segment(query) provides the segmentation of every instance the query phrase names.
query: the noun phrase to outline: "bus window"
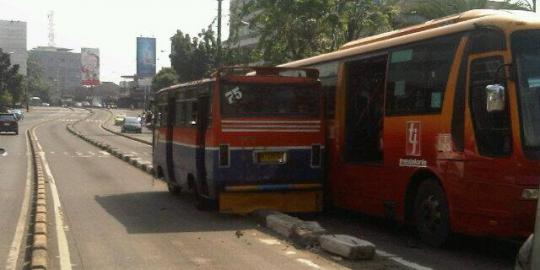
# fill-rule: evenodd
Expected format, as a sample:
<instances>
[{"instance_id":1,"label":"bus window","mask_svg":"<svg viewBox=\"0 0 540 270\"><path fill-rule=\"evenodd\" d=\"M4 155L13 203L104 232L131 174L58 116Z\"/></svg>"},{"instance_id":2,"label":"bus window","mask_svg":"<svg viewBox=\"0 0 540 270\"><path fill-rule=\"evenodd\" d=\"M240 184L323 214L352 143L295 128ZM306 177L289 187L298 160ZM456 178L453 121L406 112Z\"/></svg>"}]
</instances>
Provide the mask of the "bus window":
<instances>
[{"instance_id":1,"label":"bus window","mask_svg":"<svg viewBox=\"0 0 540 270\"><path fill-rule=\"evenodd\" d=\"M454 59L454 55L458 44L460 40L460 36L449 36L431 40L408 46L399 48L391 52L390 60L389 75L387 88L386 115L404 115L438 113L442 110L443 99L450 69Z\"/></svg>"},{"instance_id":2,"label":"bus window","mask_svg":"<svg viewBox=\"0 0 540 270\"><path fill-rule=\"evenodd\" d=\"M318 95L314 95L313 86L277 85L237 84L230 83L225 85L222 90L222 113L223 117L263 117L278 116L309 117L320 115L319 105L320 99Z\"/></svg>"},{"instance_id":3,"label":"bus window","mask_svg":"<svg viewBox=\"0 0 540 270\"><path fill-rule=\"evenodd\" d=\"M346 106L345 156L345 160L351 162L382 162L383 158L382 143L383 114L384 98L384 88L386 76L387 56L379 56L365 60L353 61L346 63L346 76L347 85L346 90L347 102Z\"/></svg>"},{"instance_id":4,"label":"bus window","mask_svg":"<svg viewBox=\"0 0 540 270\"><path fill-rule=\"evenodd\" d=\"M501 56L476 59L471 63L470 70L470 82L469 91L471 111L472 113L478 150L481 155L490 156L505 156L511 154L512 149L510 123L508 105L504 111L498 112L487 112L485 90L486 86L493 83L497 70L504 62ZM496 82L498 83L506 87L505 82Z\"/></svg>"}]
</instances>

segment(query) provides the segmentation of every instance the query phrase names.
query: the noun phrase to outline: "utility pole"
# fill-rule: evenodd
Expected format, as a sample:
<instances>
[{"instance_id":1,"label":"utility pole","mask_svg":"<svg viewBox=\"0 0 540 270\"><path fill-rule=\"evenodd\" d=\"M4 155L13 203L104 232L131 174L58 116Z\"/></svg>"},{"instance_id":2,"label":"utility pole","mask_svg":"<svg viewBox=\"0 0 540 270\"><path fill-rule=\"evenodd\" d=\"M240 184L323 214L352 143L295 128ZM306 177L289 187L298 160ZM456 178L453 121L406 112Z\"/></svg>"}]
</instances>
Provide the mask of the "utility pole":
<instances>
[{"instance_id":1,"label":"utility pole","mask_svg":"<svg viewBox=\"0 0 540 270\"><path fill-rule=\"evenodd\" d=\"M217 21L218 19L217 32L217 51L216 64L216 68L219 68L221 65L222 50L221 45L221 31L222 3L223 0L218 0L218 16Z\"/></svg>"}]
</instances>

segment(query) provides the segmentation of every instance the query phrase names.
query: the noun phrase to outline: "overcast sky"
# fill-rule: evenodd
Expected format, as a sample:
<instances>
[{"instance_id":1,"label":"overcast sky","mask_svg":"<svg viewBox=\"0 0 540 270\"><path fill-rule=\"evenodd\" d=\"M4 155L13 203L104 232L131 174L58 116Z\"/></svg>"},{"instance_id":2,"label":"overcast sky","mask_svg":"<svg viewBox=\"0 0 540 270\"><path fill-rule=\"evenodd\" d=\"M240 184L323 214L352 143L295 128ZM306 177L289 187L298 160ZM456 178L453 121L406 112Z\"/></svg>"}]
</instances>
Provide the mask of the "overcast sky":
<instances>
[{"instance_id":1,"label":"overcast sky","mask_svg":"<svg viewBox=\"0 0 540 270\"><path fill-rule=\"evenodd\" d=\"M48 45L48 27L47 12L54 10L55 34L56 47L74 48L74 52L80 52L80 47L96 47L100 49L101 59L101 80L117 82L121 80L120 76L136 73L136 36L148 36L157 38L157 69L171 65L168 56L170 48L170 37L179 29L186 33L194 35L210 24L217 15L217 0L156 0L152 1L130 0L94 0L90 1L72 0L0 0L0 19L26 21L28 25L28 49ZM228 18L229 0L223 0L223 35L225 40L228 34Z\"/></svg>"}]
</instances>

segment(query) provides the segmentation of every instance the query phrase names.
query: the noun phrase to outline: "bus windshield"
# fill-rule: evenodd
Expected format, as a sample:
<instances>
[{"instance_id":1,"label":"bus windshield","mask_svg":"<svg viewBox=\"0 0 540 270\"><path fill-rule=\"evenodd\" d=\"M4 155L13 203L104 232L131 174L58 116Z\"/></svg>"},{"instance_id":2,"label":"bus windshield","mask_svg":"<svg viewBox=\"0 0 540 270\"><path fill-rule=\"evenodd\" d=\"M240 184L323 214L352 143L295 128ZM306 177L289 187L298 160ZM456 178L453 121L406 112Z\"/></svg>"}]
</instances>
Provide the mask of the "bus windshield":
<instances>
[{"instance_id":1,"label":"bus windshield","mask_svg":"<svg viewBox=\"0 0 540 270\"><path fill-rule=\"evenodd\" d=\"M517 63L519 95L524 146L527 148L540 148L540 30L522 31L514 33L512 38L515 61Z\"/></svg>"},{"instance_id":2,"label":"bus windshield","mask_svg":"<svg viewBox=\"0 0 540 270\"><path fill-rule=\"evenodd\" d=\"M221 96L221 110L223 117L235 118L252 117L278 117L282 116L291 117L318 117L320 114L320 94L316 89L315 85L280 85L258 84L226 84L222 87Z\"/></svg>"}]
</instances>

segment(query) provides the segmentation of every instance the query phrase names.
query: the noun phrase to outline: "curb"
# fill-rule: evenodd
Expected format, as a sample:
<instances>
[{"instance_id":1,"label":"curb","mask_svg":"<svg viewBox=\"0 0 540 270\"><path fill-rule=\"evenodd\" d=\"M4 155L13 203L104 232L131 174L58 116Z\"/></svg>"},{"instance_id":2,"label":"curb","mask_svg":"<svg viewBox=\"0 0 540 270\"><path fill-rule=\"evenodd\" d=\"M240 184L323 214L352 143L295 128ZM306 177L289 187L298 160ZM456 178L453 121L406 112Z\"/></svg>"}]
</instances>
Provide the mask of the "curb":
<instances>
[{"instance_id":1,"label":"curb","mask_svg":"<svg viewBox=\"0 0 540 270\"><path fill-rule=\"evenodd\" d=\"M109 122L112 118L113 117L113 113L109 110L106 111L108 111L110 115L108 119L103 123L99 126L103 129L107 131L116 135L124 137L147 145L152 145L152 143L146 141L135 137L130 136L120 132L115 131L106 127L105 128L105 123Z\"/></svg>"},{"instance_id":2,"label":"curb","mask_svg":"<svg viewBox=\"0 0 540 270\"><path fill-rule=\"evenodd\" d=\"M32 235L31 256L31 269L48 269L48 248L47 244L48 240L47 219L47 193L46 178L44 174L42 162L37 153L35 144L36 140L30 131L34 129L28 129L27 134L30 144L30 150L32 155L34 179L35 183L34 192L35 196L33 197L34 207L32 210L32 214L34 217L34 223Z\"/></svg>"},{"instance_id":3,"label":"curb","mask_svg":"<svg viewBox=\"0 0 540 270\"><path fill-rule=\"evenodd\" d=\"M337 255L350 260L370 260L374 259L376 253L376 249L375 245L367 241L348 235L338 235L328 234L326 230L318 222L312 221L304 221L300 219L280 212L269 210L259 210L254 213L255 217L266 227L289 240L296 246L300 248L307 248L318 247L330 254Z\"/></svg>"},{"instance_id":4,"label":"curb","mask_svg":"<svg viewBox=\"0 0 540 270\"><path fill-rule=\"evenodd\" d=\"M122 160L136 168L137 168L144 172L153 176L154 170L152 164L148 163L142 163L138 157L128 154L123 153L118 149L106 143L95 140L88 137L76 130L74 126L80 122L85 120L94 114L91 111L91 114L84 118L71 124L67 124L66 128L69 132L87 142L102 150L107 152L112 155Z\"/></svg>"}]
</instances>

